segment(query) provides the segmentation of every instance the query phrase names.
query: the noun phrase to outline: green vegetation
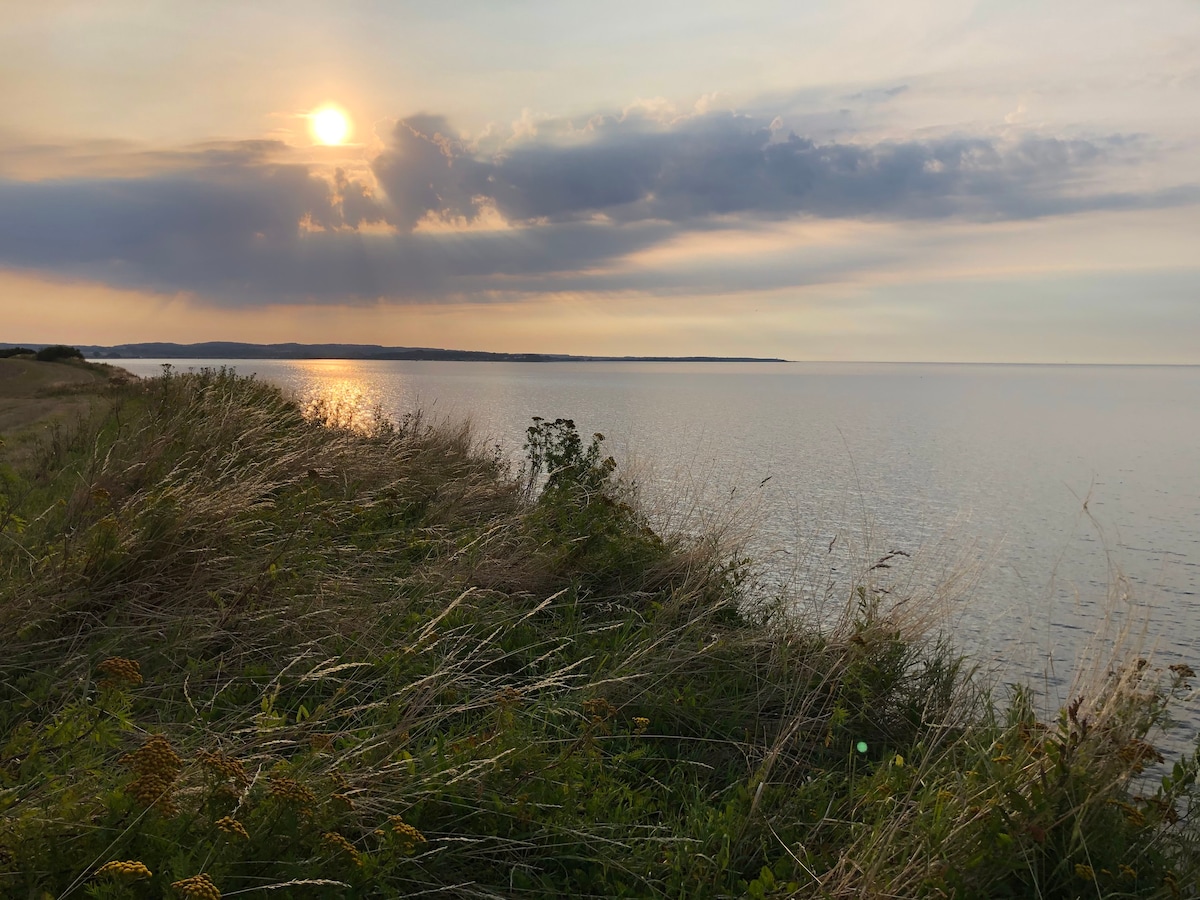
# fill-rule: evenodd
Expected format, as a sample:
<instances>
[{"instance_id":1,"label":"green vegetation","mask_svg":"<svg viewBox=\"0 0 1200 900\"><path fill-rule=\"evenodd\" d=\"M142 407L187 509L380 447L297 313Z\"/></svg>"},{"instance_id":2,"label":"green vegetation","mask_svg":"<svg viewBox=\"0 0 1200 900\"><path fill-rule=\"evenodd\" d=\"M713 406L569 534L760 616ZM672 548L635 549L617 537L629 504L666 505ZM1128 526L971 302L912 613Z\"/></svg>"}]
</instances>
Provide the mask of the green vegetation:
<instances>
[{"instance_id":1,"label":"green vegetation","mask_svg":"<svg viewBox=\"0 0 1200 900\"><path fill-rule=\"evenodd\" d=\"M653 532L596 436L586 447L569 420L534 421L523 473L474 448L467 430L429 427L419 416L353 428L339 409L296 407L271 387L224 372L167 375L116 392L104 410L0 476L0 894L15 897L562 897L1171 897L1196 894L1200 860L1192 818L1198 760L1188 756L1157 781L1145 777L1158 758L1151 742L1192 672L1132 662L1045 723L1022 691L998 703L976 685L961 660L865 577L837 623L817 626L756 595L748 564L715 536L688 539Z\"/></svg>"},{"instance_id":2,"label":"green vegetation","mask_svg":"<svg viewBox=\"0 0 1200 900\"><path fill-rule=\"evenodd\" d=\"M35 355L35 359L42 362L50 362L71 359L76 359L83 360L83 353L74 347L63 345L53 345L42 348Z\"/></svg>"},{"instance_id":3,"label":"green vegetation","mask_svg":"<svg viewBox=\"0 0 1200 900\"><path fill-rule=\"evenodd\" d=\"M119 390L128 379L128 373L110 366L71 359L53 363L37 362L32 350L25 355L0 356L0 446L11 464L36 454L35 445L40 441L64 440L64 429L91 415L94 409L105 402L105 395L111 390Z\"/></svg>"}]
</instances>

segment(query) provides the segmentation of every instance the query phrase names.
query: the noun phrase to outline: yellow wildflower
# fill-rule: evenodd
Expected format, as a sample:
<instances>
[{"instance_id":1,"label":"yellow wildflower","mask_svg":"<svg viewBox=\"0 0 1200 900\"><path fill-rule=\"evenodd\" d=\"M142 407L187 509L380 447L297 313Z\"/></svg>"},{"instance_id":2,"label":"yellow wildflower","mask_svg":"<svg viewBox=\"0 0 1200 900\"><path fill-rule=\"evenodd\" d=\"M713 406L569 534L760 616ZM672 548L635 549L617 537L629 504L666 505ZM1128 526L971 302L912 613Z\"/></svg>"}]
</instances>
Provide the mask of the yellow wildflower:
<instances>
[{"instance_id":1,"label":"yellow wildflower","mask_svg":"<svg viewBox=\"0 0 1200 900\"><path fill-rule=\"evenodd\" d=\"M101 688L118 688L126 684L137 685L143 682L139 663L135 660L119 657L113 657L103 660L97 667L98 671L106 676L100 683Z\"/></svg>"},{"instance_id":2,"label":"yellow wildflower","mask_svg":"<svg viewBox=\"0 0 1200 900\"><path fill-rule=\"evenodd\" d=\"M221 893L207 873L201 873L175 882L170 885L181 895L188 900L221 900Z\"/></svg>"},{"instance_id":3,"label":"yellow wildflower","mask_svg":"<svg viewBox=\"0 0 1200 900\"><path fill-rule=\"evenodd\" d=\"M130 878L146 878L151 877L152 873L144 863L134 860L125 861L111 861L103 865L95 872L93 877L116 876Z\"/></svg>"},{"instance_id":4,"label":"yellow wildflower","mask_svg":"<svg viewBox=\"0 0 1200 900\"><path fill-rule=\"evenodd\" d=\"M201 751L197 756L198 761L207 768L229 780L234 782L243 787L249 784L249 779L241 762L220 751L211 752Z\"/></svg>"},{"instance_id":5,"label":"yellow wildflower","mask_svg":"<svg viewBox=\"0 0 1200 900\"><path fill-rule=\"evenodd\" d=\"M1076 864L1074 867L1074 871L1077 877L1083 880L1090 881L1095 881L1095 873L1092 867L1084 864Z\"/></svg>"},{"instance_id":6,"label":"yellow wildflower","mask_svg":"<svg viewBox=\"0 0 1200 900\"><path fill-rule=\"evenodd\" d=\"M401 838L402 842L407 844L413 848L416 844L428 842L426 838L417 828L405 822L402 817L397 815L389 817L389 822L394 834Z\"/></svg>"},{"instance_id":7,"label":"yellow wildflower","mask_svg":"<svg viewBox=\"0 0 1200 900\"><path fill-rule=\"evenodd\" d=\"M323 842L328 846L349 856L357 866L362 864L360 855L357 849L343 836L336 832L327 832L323 834Z\"/></svg>"},{"instance_id":8,"label":"yellow wildflower","mask_svg":"<svg viewBox=\"0 0 1200 900\"><path fill-rule=\"evenodd\" d=\"M129 793L142 805L147 807L154 806L164 815L174 815L177 810L169 795L170 790L181 770L181 759L164 736L154 734L138 750L124 757L123 761L133 769L136 777L128 786Z\"/></svg>"},{"instance_id":9,"label":"yellow wildflower","mask_svg":"<svg viewBox=\"0 0 1200 900\"><path fill-rule=\"evenodd\" d=\"M231 816L226 816L217 820L215 824L218 829L227 834L240 837L247 840L249 839L249 835L244 825L239 821Z\"/></svg>"},{"instance_id":10,"label":"yellow wildflower","mask_svg":"<svg viewBox=\"0 0 1200 900\"><path fill-rule=\"evenodd\" d=\"M593 698L583 702L584 713L591 717L593 723L598 723L611 718L616 715L617 711L615 707L606 698Z\"/></svg>"},{"instance_id":11,"label":"yellow wildflower","mask_svg":"<svg viewBox=\"0 0 1200 900\"><path fill-rule=\"evenodd\" d=\"M307 787L292 779L281 776L274 775L270 777L270 794L283 801L304 809L310 808L317 801L314 793Z\"/></svg>"},{"instance_id":12,"label":"yellow wildflower","mask_svg":"<svg viewBox=\"0 0 1200 900\"><path fill-rule=\"evenodd\" d=\"M633 729L635 735L644 735L650 724L649 718L640 716L633 717L634 731Z\"/></svg>"}]
</instances>

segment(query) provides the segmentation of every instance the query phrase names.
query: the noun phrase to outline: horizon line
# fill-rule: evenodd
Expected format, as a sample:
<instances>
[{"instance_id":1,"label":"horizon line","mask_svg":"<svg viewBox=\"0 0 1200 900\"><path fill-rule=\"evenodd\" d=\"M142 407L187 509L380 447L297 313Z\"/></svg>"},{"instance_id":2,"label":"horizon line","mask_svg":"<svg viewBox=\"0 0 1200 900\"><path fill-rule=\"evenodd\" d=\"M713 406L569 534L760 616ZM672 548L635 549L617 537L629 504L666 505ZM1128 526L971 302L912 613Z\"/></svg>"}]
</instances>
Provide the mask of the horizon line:
<instances>
[{"instance_id":1,"label":"horizon line","mask_svg":"<svg viewBox=\"0 0 1200 900\"><path fill-rule=\"evenodd\" d=\"M941 360L837 359L800 359L705 353L663 354L588 354L539 351L507 351L430 347L408 347L343 342L309 343L290 341L268 343L210 340L186 344L173 341L136 341L117 344L81 344L91 349L114 351L118 348L150 344L165 344L183 348L206 344L226 344L250 347L274 347L289 346L300 348L323 346L337 346L397 352L401 351L490 355L500 357L547 357L549 361L580 362L617 362L626 361L667 362L676 361L753 362L821 365L896 365L1113 367L1164 368L1200 368L1200 362L1051 361L1007 360ZM331 356L298 356L282 358L281 357L239 357L245 360L269 361L332 360L359 361L402 361L423 362L446 361L479 362L519 362L519 359L457 360L398 359L394 360ZM0 348L28 347L35 350L64 342L0 342ZM174 357L146 356L129 356L116 359L222 359L216 356Z\"/></svg>"}]
</instances>

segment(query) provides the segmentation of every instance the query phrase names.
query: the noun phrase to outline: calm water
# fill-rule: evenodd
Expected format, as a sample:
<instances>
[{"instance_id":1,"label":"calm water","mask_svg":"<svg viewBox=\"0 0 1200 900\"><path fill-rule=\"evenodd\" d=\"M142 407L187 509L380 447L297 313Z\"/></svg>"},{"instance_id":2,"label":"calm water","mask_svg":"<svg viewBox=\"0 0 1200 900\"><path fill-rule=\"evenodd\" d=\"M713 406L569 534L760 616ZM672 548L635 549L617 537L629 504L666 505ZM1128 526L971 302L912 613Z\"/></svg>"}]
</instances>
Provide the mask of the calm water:
<instances>
[{"instance_id":1,"label":"calm water","mask_svg":"<svg viewBox=\"0 0 1200 900\"><path fill-rule=\"evenodd\" d=\"M885 551L904 550L914 558L879 574L897 595L943 583L948 572L970 573L951 591L954 640L1005 677L1036 678L1054 700L1062 695L1085 647L1107 659L1105 623L1132 623L1161 664L1200 661L1200 367L1114 367L856 364L483 363L211 360L172 362L178 368L227 365L282 385L302 398L325 394L365 409L375 406L396 417L419 406L434 418L471 419L481 437L518 457L531 416L574 418L582 433L603 432L612 451L638 479L662 520L695 524L738 511L756 523L752 547L770 587L789 585L803 604L819 607L830 593L843 597L850 578ZM137 374L158 374L162 361L121 361Z\"/></svg>"}]
</instances>

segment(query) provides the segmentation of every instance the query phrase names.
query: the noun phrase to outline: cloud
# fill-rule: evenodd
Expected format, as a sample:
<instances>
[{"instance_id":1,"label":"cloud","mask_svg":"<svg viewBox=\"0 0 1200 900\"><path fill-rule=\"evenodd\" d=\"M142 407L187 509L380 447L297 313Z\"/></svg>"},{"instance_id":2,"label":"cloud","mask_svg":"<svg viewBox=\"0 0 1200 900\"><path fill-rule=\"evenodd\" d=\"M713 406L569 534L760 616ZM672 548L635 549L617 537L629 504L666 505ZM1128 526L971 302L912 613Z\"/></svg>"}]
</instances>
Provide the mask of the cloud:
<instances>
[{"instance_id":1,"label":"cloud","mask_svg":"<svg viewBox=\"0 0 1200 900\"><path fill-rule=\"evenodd\" d=\"M442 235L417 232L365 233L360 226L383 219L382 209L369 187L337 170L331 184L302 165L261 165L221 162L148 177L30 182L0 181L0 265L127 288L192 292L223 305L247 305L286 301L342 302L393 296L423 299L465 291L480 295L502 289L506 277L537 277L616 258L664 239L664 227L653 223L623 230L581 222L563 228Z\"/></svg>"},{"instance_id":2,"label":"cloud","mask_svg":"<svg viewBox=\"0 0 1200 900\"><path fill-rule=\"evenodd\" d=\"M894 98L908 91L911 87L905 83L888 88L880 88L861 91L849 95L844 99L851 100L862 100L870 102L885 102Z\"/></svg>"},{"instance_id":3,"label":"cloud","mask_svg":"<svg viewBox=\"0 0 1200 900\"><path fill-rule=\"evenodd\" d=\"M430 212L470 220L483 206L494 207L510 222L526 224L586 220L601 215L617 223L659 220L688 226L716 216L774 219L802 216L830 218L932 219L956 216L985 220L1032 218L1092 209L1172 202L1168 196L1139 197L1093 190L1090 179L1103 164L1128 155L1128 143L1119 137L1090 140L1030 136L1015 142L989 137L946 137L931 140L866 144L846 142L818 143L780 128L781 121L722 112L679 117L667 122L635 112L591 119L583 135L572 140L523 141L495 155L476 154L438 117L416 117L397 123L391 146L375 160L375 174L391 202L391 222L409 228Z\"/></svg>"},{"instance_id":4,"label":"cloud","mask_svg":"<svg viewBox=\"0 0 1200 900\"><path fill-rule=\"evenodd\" d=\"M122 166L92 166L87 177L0 181L0 265L127 288L193 293L206 302L228 305L365 302L386 298L414 300L471 299L565 289L699 291L707 281L731 288L747 271L653 271L619 264L624 258L685 235L715 229L752 229L789 219L864 219L899 222L1024 220L1082 211L1151 208L1197 202L1195 186L1141 194L1104 189L1103 177L1113 163L1137 164L1138 142L1121 138L1071 139L1031 136L1016 141L980 135L888 142L818 142L788 131L777 118L712 111L676 115L635 107L616 115L597 115L577 123L557 121L499 143L471 144L438 115L413 116L397 123L370 173L354 174L291 162L288 147L269 141L211 144L172 154L131 155ZM854 266L872 266L872 253L828 263L814 257L803 273L793 264L756 275L755 284L804 283L849 276Z\"/></svg>"}]
</instances>

